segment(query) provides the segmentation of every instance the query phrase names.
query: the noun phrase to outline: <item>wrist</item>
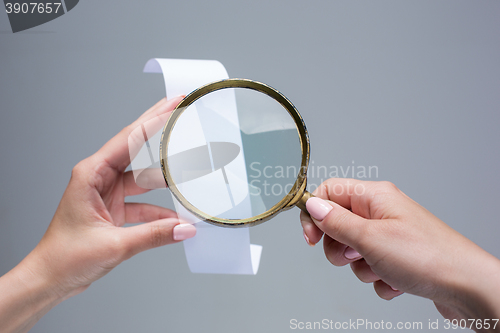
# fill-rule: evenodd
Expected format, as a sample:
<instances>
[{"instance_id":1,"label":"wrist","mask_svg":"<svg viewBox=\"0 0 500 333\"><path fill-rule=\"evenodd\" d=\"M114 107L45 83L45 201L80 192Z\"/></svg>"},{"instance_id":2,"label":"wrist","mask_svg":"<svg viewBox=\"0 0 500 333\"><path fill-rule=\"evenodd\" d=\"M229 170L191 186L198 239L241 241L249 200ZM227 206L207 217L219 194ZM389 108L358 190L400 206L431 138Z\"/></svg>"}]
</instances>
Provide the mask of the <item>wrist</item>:
<instances>
[{"instance_id":1,"label":"wrist","mask_svg":"<svg viewBox=\"0 0 500 333\"><path fill-rule=\"evenodd\" d=\"M76 279L72 273L60 268L61 264L64 266L65 261L57 257L49 254L54 252L54 248L45 248L43 239L38 245L19 265L23 270L30 281L33 281L38 288L46 293L46 297L58 302L63 301L79 293L89 286L82 287L74 283Z\"/></svg>"},{"instance_id":2,"label":"wrist","mask_svg":"<svg viewBox=\"0 0 500 333\"><path fill-rule=\"evenodd\" d=\"M44 260L35 253L36 249L31 253L13 270L20 284L24 285L26 290L30 292L31 295L36 295L42 297L47 300L56 301L61 301L68 298L68 293L63 291L59 286L57 279L52 275L49 268L45 265Z\"/></svg>"},{"instance_id":3,"label":"wrist","mask_svg":"<svg viewBox=\"0 0 500 333\"><path fill-rule=\"evenodd\" d=\"M40 264L32 252L23 261L5 275L0 278L0 293L2 297L0 301L0 332L26 332L45 314L52 308L68 297L58 292L53 280L39 268Z\"/></svg>"},{"instance_id":4,"label":"wrist","mask_svg":"<svg viewBox=\"0 0 500 333\"><path fill-rule=\"evenodd\" d=\"M462 264L461 269L457 271L451 287L454 297L451 304L467 319L474 319L479 320L500 318L500 260L478 247L476 247L477 253L472 256L468 256L471 260Z\"/></svg>"},{"instance_id":5,"label":"wrist","mask_svg":"<svg viewBox=\"0 0 500 333\"><path fill-rule=\"evenodd\" d=\"M471 301L476 303L472 310L472 312L479 310L483 313L474 313L478 318L482 314L484 319L489 318L500 319L500 260L485 252L485 259L477 262L476 271L473 273L476 279L470 281L470 289Z\"/></svg>"}]
</instances>

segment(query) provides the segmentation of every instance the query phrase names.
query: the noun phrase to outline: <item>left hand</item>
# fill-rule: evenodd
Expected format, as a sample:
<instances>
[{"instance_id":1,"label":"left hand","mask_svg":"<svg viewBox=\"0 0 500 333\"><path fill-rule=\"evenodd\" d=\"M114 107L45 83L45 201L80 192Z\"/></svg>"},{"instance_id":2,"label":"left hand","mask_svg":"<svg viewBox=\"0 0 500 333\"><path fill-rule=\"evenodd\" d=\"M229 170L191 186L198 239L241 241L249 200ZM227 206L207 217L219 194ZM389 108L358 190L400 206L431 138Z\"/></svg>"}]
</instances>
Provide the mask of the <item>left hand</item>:
<instances>
[{"instance_id":1,"label":"left hand","mask_svg":"<svg viewBox=\"0 0 500 333\"><path fill-rule=\"evenodd\" d=\"M145 113L133 123L125 128L101 148L98 152L77 164L73 169L71 179L46 233L38 245L28 257L36 257L38 261L43 262L43 274L49 276L51 280L57 281L57 289L59 293L72 295L80 292L87 288L90 284L106 274L123 261L144 250L177 242L195 235L196 231L194 226L187 224L182 225L174 211L158 206L142 203L124 203L125 197L144 193L149 191L138 186L134 180L132 171L124 172L130 162L130 153L134 150L129 144L131 133L142 125L156 123L161 127L168 118L172 110L179 102L180 98L169 100L163 99ZM143 224L127 228L121 228L125 223L148 222Z\"/></svg>"},{"instance_id":2,"label":"left hand","mask_svg":"<svg viewBox=\"0 0 500 333\"><path fill-rule=\"evenodd\" d=\"M181 223L174 211L158 206L142 203L130 203L124 201L125 197L144 193L150 190L137 185L132 171L124 172L127 167L144 142L143 131L147 126L150 133L160 130L175 106L180 102L180 98L169 100L163 99L103 146L98 152L77 164L73 169L70 181L46 233L36 247L20 264L0 278L0 332L26 332L48 311L59 302L83 291L93 282L102 277L123 261L144 250L177 242L195 236L196 230L193 225ZM162 182L161 186L165 188L165 181L154 172L152 177L146 176L148 183ZM122 228L126 223L146 222L146 223L126 228Z\"/></svg>"}]
</instances>

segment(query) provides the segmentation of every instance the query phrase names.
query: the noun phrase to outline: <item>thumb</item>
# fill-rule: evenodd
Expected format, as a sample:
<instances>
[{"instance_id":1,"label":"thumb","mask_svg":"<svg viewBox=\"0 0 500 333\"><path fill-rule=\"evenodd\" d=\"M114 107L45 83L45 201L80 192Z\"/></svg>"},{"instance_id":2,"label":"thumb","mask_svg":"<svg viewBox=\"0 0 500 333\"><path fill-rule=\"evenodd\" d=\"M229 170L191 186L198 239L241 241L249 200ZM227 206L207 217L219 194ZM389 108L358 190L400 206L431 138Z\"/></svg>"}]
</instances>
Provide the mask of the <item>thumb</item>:
<instances>
[{"instance_id":1,"label":"thumb","mask_svg":"<svg viewBox=\"0 0 500 333\"><path fill-rule=\"evenodd\" d=\"M330 237L346 245L347 245L357 249L360 242L360 236L363 231L366 224L366 220L334 202L324 200L318 197L311 197L306 203L306 208L317 227Z\"/></svg>"},{"instance_id":2,"label":"thumb","mask_svg":"<svg viewBox=\"0 0 500 333\"><path fill-rule=\"evenodd\" d=\"M178 242L195 236L196 232L196 228L192 225L187 223L183 223L176 218L167 218L130 227L121 229L122 233L121 238L127 249L130 257L143 251L157 247Z\"/></svg>"}]
</instances>

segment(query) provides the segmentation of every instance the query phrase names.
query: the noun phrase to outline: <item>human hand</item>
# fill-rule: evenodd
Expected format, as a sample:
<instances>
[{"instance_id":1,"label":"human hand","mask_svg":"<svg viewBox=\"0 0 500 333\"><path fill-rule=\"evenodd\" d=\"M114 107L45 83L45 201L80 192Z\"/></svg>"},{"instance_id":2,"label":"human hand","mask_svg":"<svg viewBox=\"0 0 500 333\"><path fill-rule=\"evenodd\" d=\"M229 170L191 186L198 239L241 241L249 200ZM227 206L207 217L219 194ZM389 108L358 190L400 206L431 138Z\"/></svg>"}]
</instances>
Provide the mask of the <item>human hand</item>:
<instances>
[{"instance_id":1,"label":"human hand","mask_svg":"<svg viewBox=\"0 0 500 333\"><path fill-rule=\"evenodd\" d=\"M306 240L311 246L318 242L325 233L323 244L327 259L334 265L339 266L349 264L354 273L361 281L374 284L375 291L381 298L389 300L405 292L432 299L442 315L449 319L472 318L497 318L500 314L500 261L454 230L407 196L392 184L385 182L368 182L350 179L328 179L313 193L318 197L309 199L306 205L310 216L304 213L300 216Z\"/></svg>"},{"instance_id":2,"label":"human hand","mask_svg":"<svg viewBox=\"0 0 500 333\"><path fill-rule=\"evenodd\" d=\"M108 142L95 154L77 164L72 172L71 179L47 231L38 245L20 264L0 279L0 328L1 332L26 331L46 312L57 303L86 289L90 284L103 276L123 261L144 250L180 241L194 236L196 232L195 226L188 224L181 224L174 211L162 207L141 203L125 203L124 198L150 191L137 185L132 171L124 172L134 154L140 149L140 145L134 145L136 129L144 128L144 124L159 130L168 118L173 108L180 102L180 97L168 101L164 99L159 102ZM126 223L148 222L140 225L123 228Z\"/></svg>"}]
</instances>

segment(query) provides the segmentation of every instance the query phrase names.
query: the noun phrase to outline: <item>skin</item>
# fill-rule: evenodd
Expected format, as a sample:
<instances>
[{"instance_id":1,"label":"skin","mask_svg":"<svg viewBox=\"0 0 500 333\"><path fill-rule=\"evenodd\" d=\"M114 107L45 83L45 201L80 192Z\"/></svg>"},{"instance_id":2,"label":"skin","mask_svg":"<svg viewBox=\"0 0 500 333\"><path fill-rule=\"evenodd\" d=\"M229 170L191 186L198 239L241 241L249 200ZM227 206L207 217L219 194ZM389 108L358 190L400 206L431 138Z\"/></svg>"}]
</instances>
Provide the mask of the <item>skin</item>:
<instances>
[{"instance_id":1,"label":"skin","mask_svg":"<svg viewBox=\"0 0 500 333\"><path fill-rule=\"evenodd\" d=\"M362 282L372 283L378 296L386 300L391 300L404 292L431 299L440 313L447 319L487 319L500 318L500 261L454 230L406 195L390 182L369 182L350 179L328 179L314 193L318 198L307 201L307 207L312 217L301 212L301 220L306 240L310 245L316 244L323 237L324 252L328 260L335 266L350 265L353 272ZM490 329L477 331L495 331ZM496 332L500 331L497 324Z\"/></svg>"},{"instance_id":2,"label":"skin","mask_svg":"<svg viewBox=\"0 0 500 333\"><path fill-rule=\"evenodd\" d=\"M95 154L79 163L73 170L71 179L47 231L38 245L23 261L0 279L0 332L26 332L49 310L64 300L80 293L123 261L144 250L177 242L195 235L195 228L178 220L175 212L158 206L124 202L125 197L144 193L151 189L164 185L162 177L152 169L134 179L133 173L124 171L142 144L143 133L154 133L160 129L181 98L162 100L114 137ZM314 193L317 197L306 202L311 216L301 213L301 219L306 241L312 246L324 238L323 243L327 259L336 266L350 264L353 271L362 282L373 283L376 292L381 298L389 300L405 292L432 299L443 316L449 319L491 319L500 317L500 261L451 228L408 197L393 185L385 182L364 182L350 179L329 179ZM126 223L147 222L128 228L122 228Z\"/></svg>"},{"instance_id":3,"label":"skin","mask_svg":"<svg viewBox=\"0 0 500 333\"><path fill-rule=\"evenodd\" d=\"M182 97L168 100L164 99L159 102L108 142L95 154L77 164L73 169L70 181L47 231L35 249L16 267L0 278L0 332L26 332L50 309L64 300L80 293L89 287L91 283L102 277L123 261L144 250L173 243L194 236L196 229L188 224L182 224L174 211L162 207L140 203L124 203L125 197L144 193L149 190L137 185L131 172L125 172L132 156L138 152L143 141L137 141L136 129L146 125L148 130L156 131L160 129L173 109L180 101ZM127 228L122 228L126 223L145 223Z\"/></svg>"}]
</instances>

